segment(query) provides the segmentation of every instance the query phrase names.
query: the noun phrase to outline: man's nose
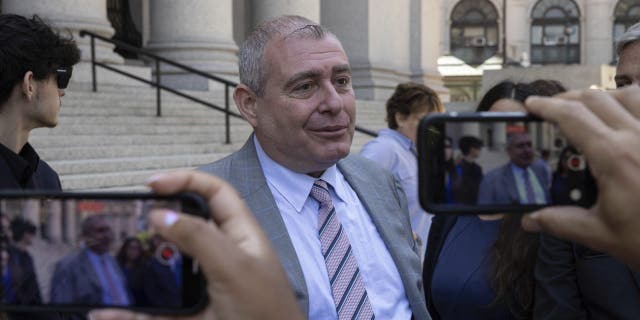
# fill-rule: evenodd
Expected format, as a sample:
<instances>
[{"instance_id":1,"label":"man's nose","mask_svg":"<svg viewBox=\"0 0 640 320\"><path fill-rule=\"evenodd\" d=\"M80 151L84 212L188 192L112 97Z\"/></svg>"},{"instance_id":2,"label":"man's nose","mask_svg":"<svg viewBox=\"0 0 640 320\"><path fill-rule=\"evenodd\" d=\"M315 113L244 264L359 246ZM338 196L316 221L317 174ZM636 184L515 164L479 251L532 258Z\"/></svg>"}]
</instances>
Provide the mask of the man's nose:
<instances>
[{"instance_id":1,"label":"man's nose","mask_svg":"<svg viewBox=\"0 0 640 320\"><path fill-rule=\"evenodd\" d=\"M333 113L338 112L343 109L343 100L340 94L332 84L327 84L323 90L324 94L324 98L320 105L319 112L331 112Z\"/></svg>"}]
</instances>

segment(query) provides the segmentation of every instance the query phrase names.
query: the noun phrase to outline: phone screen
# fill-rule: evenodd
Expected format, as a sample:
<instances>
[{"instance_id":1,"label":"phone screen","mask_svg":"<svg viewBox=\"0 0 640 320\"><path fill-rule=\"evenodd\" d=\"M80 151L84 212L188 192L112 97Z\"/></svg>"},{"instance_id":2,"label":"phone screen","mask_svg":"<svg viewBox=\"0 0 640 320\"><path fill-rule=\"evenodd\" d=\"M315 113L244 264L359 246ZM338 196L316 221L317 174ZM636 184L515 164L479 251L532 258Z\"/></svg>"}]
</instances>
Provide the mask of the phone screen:
<instances>
[{"instance_id":1,"label":"phone screen","mask_svg":"<svg viewBox=\"0 0 640 320\"><path fill-rule=\"evenodd\" d=\"M185 197L161 197L150 195L83 195L69 193L57 195L0 195L0 220L1 224L0 241L2 280L0 284L0 307L24 307L31 311L35 307L63 309L85 309L107 306L120 307L168 313L180 313L193 308L201 302L204 294L204 283L194 261L180 251L177 246L155 233L148 223L148 213L155 208L165 208L178 212L199 210L196 204Z\"/></svg>"},{"instance_id":2,"label":"phone screen","mask_svg":"<svg viewBox=\"0 0 640 320\"><path fill-rule=\"evenodd\" d=\"M425 210L434 213L496 213L525 212L549 205L574 205L591 206L595 200L595 184L589 173L587 163L578 150L568 144L557 128L553 125L522 113L491 113L445 114L425 118L421 124L418 139L420 200Z\"/></svg>"}]
</instances>

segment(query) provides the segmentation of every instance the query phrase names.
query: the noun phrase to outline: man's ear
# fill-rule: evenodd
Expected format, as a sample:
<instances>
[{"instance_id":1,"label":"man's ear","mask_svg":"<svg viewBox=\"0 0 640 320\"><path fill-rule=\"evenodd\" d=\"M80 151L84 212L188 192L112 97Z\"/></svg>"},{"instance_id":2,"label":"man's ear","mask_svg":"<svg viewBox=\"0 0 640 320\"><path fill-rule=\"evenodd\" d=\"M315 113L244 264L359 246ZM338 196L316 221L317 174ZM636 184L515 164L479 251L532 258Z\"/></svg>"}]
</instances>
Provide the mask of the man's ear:
<instances>
[{"instance_id":1,"label":"man's ear","mask_svg":"<svg viewBox=\"0 0 640 320\"><path fill-rule=\"evenodd\" d=\"M35 97L37 85L32 71L27 71L24 75L20 84L21 92L24 97L28 100L30 101Z\"/></svg>"},{"instance_id":2,"label":"man's ear","mask_svg":"<svg viewBox=\"0 0 640 320\"><path fill-rule=\"evenodd\" d=\"M405 115L399 112L396 112L394 115L396 122L399 128L403 127L409 115Z\"/></svg>"},{"instance_id":3,"label":"man's ear","mask_svg":"<svg viewBox=\"0 0 640 320\"><path fill-rule=\"evenodd\" d=\"M238 109L244 118L246 120L255 128L257 125L257 118L256 114L257 104L257 96L250 88L243 84L239 84L235 89L233 96L235 102Z\"/></svg>"}]
</instances>

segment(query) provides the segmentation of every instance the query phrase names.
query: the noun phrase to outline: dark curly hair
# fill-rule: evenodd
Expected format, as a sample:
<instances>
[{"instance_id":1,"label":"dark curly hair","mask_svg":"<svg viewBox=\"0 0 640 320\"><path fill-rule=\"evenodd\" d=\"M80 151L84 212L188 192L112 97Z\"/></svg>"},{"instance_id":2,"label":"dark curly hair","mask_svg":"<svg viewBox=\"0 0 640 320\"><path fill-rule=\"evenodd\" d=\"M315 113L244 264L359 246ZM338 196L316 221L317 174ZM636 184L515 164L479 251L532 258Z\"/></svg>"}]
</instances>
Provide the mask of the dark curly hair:
<instances>
[{"instance_id":1,"label":"dark curly hair","mask_svg":"<svg viewBox=\"0 0 640 320\"><path fill-rule=\"evenodd\" d=\"M27 71L32 71L36 80L44 80L60 66L72 66L80 60L80 52L76 44L71 37L67 38L62 37L39 17L35 15L30 19L14 14L0 14L0 107L8 100L15 85L19 83Z\"/></svg>"},{"instance_id":2,"label":"dark curly hair","mask_svg":"<svg viewBox=\"0 0 640 320\"><path fill-rule=\"evenodd\" d=\"M415 112L424 110L425 106L427 111L432 112L444 112L444 107L439 97L435 91L425 85L411 82L398 84L393 94L388 100L386 104L386 120L390 129L398 129L398 124L395 117L397 113L407 116Z\"/></svg>"}]
</instances>

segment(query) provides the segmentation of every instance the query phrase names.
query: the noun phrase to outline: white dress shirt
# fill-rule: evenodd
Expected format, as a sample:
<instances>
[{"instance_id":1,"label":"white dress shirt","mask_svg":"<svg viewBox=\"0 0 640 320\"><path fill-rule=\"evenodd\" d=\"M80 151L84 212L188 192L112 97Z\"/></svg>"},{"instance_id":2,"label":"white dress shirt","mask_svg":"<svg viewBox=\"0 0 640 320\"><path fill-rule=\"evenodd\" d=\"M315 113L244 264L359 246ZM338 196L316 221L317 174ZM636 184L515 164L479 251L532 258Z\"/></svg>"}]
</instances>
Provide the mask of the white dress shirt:
<instances>
[{"instance_id":1,"label":"white dress shirt","mask_svg":"<svg viewBox=\"0 0 640 320\"><path fill-rule=\"evenodd\" d=\"M321 247L317 228L319 203L308 196L316 178L289 170L272 160L264 151L254 136L257 154L268 185L279 209L292 242L303 271L309 297L309 319L337 319L337 314L328 277L324 258L321 252ZM320 178L330 185L330 193L334 207L344 230L347 234L375 315L379 319L410 319L412 314L400 275L393 260L369 215L357 195L335 165L326 170Z\"/></svg>"}]
</instances>

